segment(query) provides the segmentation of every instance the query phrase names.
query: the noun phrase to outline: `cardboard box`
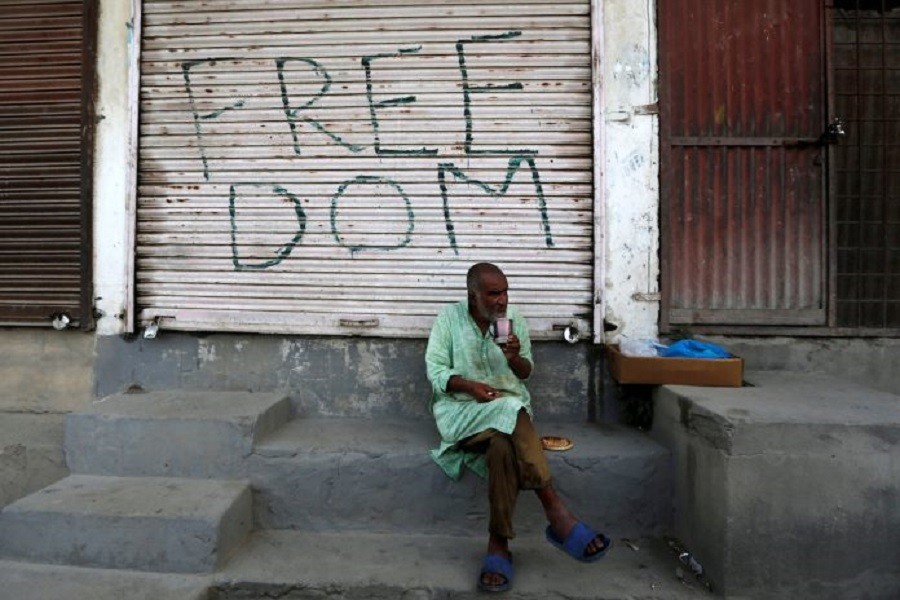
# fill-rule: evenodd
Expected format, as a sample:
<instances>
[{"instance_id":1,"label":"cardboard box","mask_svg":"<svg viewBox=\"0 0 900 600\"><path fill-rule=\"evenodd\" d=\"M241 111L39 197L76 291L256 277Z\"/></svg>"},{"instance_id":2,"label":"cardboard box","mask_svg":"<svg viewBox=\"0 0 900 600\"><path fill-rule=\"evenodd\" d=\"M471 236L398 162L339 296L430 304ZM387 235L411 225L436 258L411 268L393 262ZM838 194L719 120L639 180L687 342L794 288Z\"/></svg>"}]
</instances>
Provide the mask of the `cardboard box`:
<instances>
[{"instance_id":1,"label":"cardboard box","mask_svg":"<svg viewBox=\"0 0 900 600\"><path fill-rule=\"evenodd\" d=\"M607 345L606 349L609 369L614 379L623 384L668 384L727 387L741 387L743 380L743 359L737 357L721 359L667 358L659 357L630 357L622 354L617 345Z\"/></svg>"}]
</instances>

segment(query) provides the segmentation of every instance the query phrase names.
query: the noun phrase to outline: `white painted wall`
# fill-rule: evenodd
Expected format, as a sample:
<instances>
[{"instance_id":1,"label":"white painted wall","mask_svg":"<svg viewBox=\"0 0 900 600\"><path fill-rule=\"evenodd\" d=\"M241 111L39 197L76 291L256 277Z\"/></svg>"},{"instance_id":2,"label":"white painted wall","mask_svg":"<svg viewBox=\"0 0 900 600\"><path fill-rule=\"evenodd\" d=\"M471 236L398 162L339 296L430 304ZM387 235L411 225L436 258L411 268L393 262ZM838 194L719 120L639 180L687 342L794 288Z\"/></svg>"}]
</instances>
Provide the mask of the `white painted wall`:
<instances>
[{"instance_id":1,"label":"white painted wall","mask_svg":"<svg viewBox=\"0 0 900 600\"><path fill-rule=\"evenodd\" d=\"M134 180L129 173L129 140L130 120L128 88L131 54L135 47L135 37L132 30L132 5L130 0L99 0L99 10L97 74L98 80L97 119L94 173L94 241L95 305L102 315L97 320L97 335L114 335L124 332L126 297L129 287L126 276L128 261L132 251L129 231L131 230L127 208L130 201L130 186Z\"/></svg>"},{"instance_id":2,"label":"white painted wall","mask_svg":"<svg viewBox=\"0 0 900 600\"><path fill-rule=\"evenodd\" d=\"M603 3L604 16L604 111L606 160L604 177L606 256L604 291L607 321L619 327L607 337L608 341L621 334L636 338L656 336L659 305L658 216L658 118L645 107L657 102L655 0L608 0ZM95 277L96 305L102 314L97 321L98 335L116 335L125 332L125 314L130 285L126 275L133 247L130 233L133 217L127 209L134 179L130 158L129 68L136 50L131 0L100 0L98 39L99 122L96 133L94 218L95 232Z\"/></svg>"},{"instance_id":3,"label":"white painted wall","mask_svg":"<svg viewBox=\"0 0 900 600\"><path fill-rule=\"evenodd\" d=\"M655 0L609 0L604 3L604 83L606 159L605 172L606 249L605 282L606 320L619 328L606 336L612 342L619 333L634 338L656 337L658 331L659 293L659 222L659 176L658 119L655 108L646 108L657 103L657 76Z\"/></svg>"}]
</instances>

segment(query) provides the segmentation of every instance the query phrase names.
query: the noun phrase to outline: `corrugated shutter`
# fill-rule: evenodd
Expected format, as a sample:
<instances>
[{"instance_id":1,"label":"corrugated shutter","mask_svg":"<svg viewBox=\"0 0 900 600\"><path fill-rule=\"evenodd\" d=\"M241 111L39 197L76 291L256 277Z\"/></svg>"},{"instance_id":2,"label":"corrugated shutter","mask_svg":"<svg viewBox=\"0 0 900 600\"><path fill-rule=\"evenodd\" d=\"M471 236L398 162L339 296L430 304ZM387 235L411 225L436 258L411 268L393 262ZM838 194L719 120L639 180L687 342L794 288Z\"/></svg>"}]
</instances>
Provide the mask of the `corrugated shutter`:
<instances>
[{"instance_id":1,"label":"corrugated shutter","mask_svg":"<svg viewBox=\"0 0 900 600\"><path fill-rule=\"evenodd\" d=\"M87 232L82 230L86 217L88 181L85 141L89 133L84 126L83 80L86 76L83 57L85 36L91 4L81 1L4 0L0 9L0 322L9 324L50 323L50 315L66 312L75 323L90 321L90 271Z\"/></svg>"},{"instance_id":2,"label":"corrugated shutter","mask_svg":"<svg viewBox=\"0 0 900 600\"><path fill-rule=\"evenodd\" d=\"M535 337L559 336L558 328L573 323L588 335L593 311L592 217L591 38L589 2L368 0L345 1L297 0L170 2L151 0L143 3L136 301L142 323L158 319L163 327L294 333L422 336L441 306L463 297L465 269L480 259L499 263L510 277L511 298L529 317Z\"/></svg>"},{"instance_id":3,"label":"corrugated shutter","mask_svg":"<svg viewBox=\"0 0 900 600\"><path fill-rule=\"evenodd\" d=\"M825 324L825 247L824 150L818 139L826 127L824 28L824 4L819 0L747 2L743 1L659 0L660 49L663 291L662 327L681 324L784 325Z\"/></svg>"}]
</instances>

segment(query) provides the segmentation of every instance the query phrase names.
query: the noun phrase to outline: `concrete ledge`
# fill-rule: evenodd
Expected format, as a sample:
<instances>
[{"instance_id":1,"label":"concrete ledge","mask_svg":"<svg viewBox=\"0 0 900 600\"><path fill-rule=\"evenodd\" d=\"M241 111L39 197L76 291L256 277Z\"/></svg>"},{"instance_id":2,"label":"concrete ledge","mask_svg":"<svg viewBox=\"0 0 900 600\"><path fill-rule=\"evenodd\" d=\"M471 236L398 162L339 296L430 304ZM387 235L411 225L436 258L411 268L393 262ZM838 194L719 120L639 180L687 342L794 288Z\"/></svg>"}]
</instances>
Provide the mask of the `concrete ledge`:
<instances>
[{"instance_id":1,"label":"concrete ledge","mask_svg":"<svg viewBox=\"0 0 900 600\"><path fill-rule=\"evenodd\" d=\"M735 598L900 598L900 397L820 374L776 372L750 372L745 378L756 387L730 389L663 386L655 394L653 435L674 452L676 463L676 534L696 556L720 591Z\"/></svg>"},{"instance_id":2,"label":"concrete ledge","mask_svg":"<svg viewBox=\"0 0 900 600\"><path fill-rule=\"evenodd\" d=\"M67 476L69 472L65 464L63 453L63 434L64 414L41 414L0 412L0 508L8 504Z\"/></svg>"},{"instance_id":3,"label":"concrete ledge","mask_svg":"<svg viewBox=\"0 0 900 600\"><path fill-rule=\"evenodd\" d=\"M290 419L291 411L290 401L283 394L232 392L193 392L172 391L114 395L96 404L88 411L68 415L65 434L66 457L71 472L107 475L229 478L242 476L244 458L249 455L255 442Z\"/></svg>"},{"instance_id":4,"label":"concrete ledge","mask_svg":"<svg viewBox=\"0 0 900 600\"><path fill-rule=\"evenodd\" d=\"M0 410L38 412L64 412L89 406L93 397L93 373L96 339L93 334L77 331L67 331L59 332L51 329L29 328L0 328L3 339L3 351L0 355Z\"/></svg>"},{"instance_id":5,"label":"concrete ledge","mask_svg":"<svg viewBox=\"0 0 900 600\"><path fill-rule=\"evenodd\" d=\"M290 396L296 413L307 417L338 418L394 418L430 420L429 401L432 391L425 374L424 359L426 340L210 333L201 336L187 332L165 331L153 340L101 335L97 340L96 395L101 397L125 391L134 386L150 391L178 389L189 391L226 390L262 392L285 392ZM593 386L602 363L600 349L586 341L576 344L560 342L534 342L535 372L528 385L532 395L540 404L541 414L556 421L587 421L599 392Z\"/></svg>"},{"instance_id":6,"label":"concrete ledge","mask_svg":"<svg viewBox=\"0 0 900 600\"><path fill-rule=\"evenodd\" d=\"M0 561L0 580L2 584L0 598L22 600L209 600L210 576L179 575L107 570L50 565L44 565L7 561Z\"/></svg>"},{"instance_id":7,"label":"concrete ledge","mask_svg":"<svg viewBox=\"0 0 900 600\"><path fill-rule=\"evenodd\" d=\"M704 336L722 345L745 360L746 369L752 371L783 371L799 373L824 373L865 387L900 395L900 338L883 338L861 337L854 338L760 337L746 337Z\"/></svg>"},{"instance_id":8,"label":"concrete ledge","mask_svg":"<svg viewBox=\"0 0 900 600\"><path fill-rule=\"evenodd\" d=\"M214 597L221 600L247 600L263 598L278 598L284 600L308 600L326 598L354 600L472 600L486 596L475 589L486 536L471 537L390 535L376 535L369 533L315 534L280 531L255 532L245 548L223 569ZM622 543L613 547L608 556L596 563L583 564L573 560L549 544L540 536L519 536L512 544L516 569L513 591L503 597L527 600L692 600L713 598L698 583L676 579L677 558L657 540L635 539L635 550Z\"/></svg>"},{"instance_id":9,"label":"concrete ledge","mask_svg":"<svg viewBox=\"0 0 900 600\"><path fill-rule=\"evenodd\" d=\"M439 445L434 425L415 421L373 421L362 419L297 419L256 446L247 469L255 491L254 511L257 524L265 528L294 528L306 531L363 530L378 532L480 534L487 530L487 484L469 472L458 482L449 479L431 459L427 451ZM537 422L538 430L549 435L564 435L576 441L570 452L549 454L556 486L578 516L609 533L631 535L661 533L670 527L672 482L670 453L641 433L621 428L589 424ZM519 533L539 533L545 524L540 506L533 494L521 494L515 523Z\"/></svg>"},{"instance_id":10,"label":"concrete ledge","mask_svg":"<svg viewBox=\"0 0 900 600\"><path fill-rule=\"evenodd\" d=\"M0 513L0 558L67 565L182 573L212 572L243 541L251 526L251 497L248 484L240 482L162 478L130 478L74 475L8 506Z\"/></svg>"}]
</instances>

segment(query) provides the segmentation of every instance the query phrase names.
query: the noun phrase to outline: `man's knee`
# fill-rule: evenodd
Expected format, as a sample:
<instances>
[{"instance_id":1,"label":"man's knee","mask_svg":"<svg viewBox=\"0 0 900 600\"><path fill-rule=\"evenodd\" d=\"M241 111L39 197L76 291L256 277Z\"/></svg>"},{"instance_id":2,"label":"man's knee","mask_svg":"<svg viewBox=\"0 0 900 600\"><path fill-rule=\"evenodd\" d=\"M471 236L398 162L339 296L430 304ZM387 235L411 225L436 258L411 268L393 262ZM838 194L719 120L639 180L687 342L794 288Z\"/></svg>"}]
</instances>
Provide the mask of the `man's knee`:
<instances>
[{"instance_id":1,"label":"man's knee","mask_svg":"<svg viewBox=\"0 0 900 600\"><path fill-rule=\"evenodd\" d=\"M529 414L523 408L518 415L516 429L513 434L512 439L519 466L521 484L523 489L541 489L551 483L551 472L540 439L534 427Z\"/></svg>"},{"instance_id":2,"label":"man's knee","mask_svg":"<svg viewBox=\"0 0 900 600\"><path fill-rule=\"evenodd\" d=\"M511 437L505 434L497 433L490 438L486 454L486 458L489 468L493 465L501 466L506 465L515 465L515 449Z\"/></svg>"}]
</instances>

